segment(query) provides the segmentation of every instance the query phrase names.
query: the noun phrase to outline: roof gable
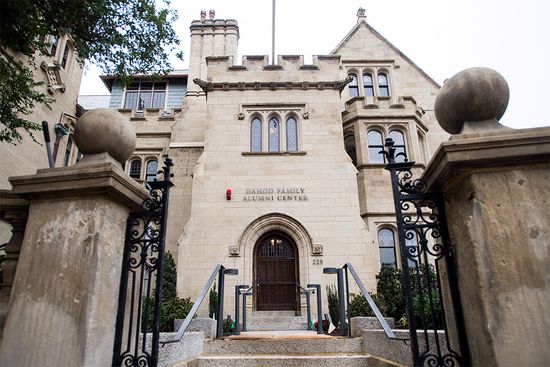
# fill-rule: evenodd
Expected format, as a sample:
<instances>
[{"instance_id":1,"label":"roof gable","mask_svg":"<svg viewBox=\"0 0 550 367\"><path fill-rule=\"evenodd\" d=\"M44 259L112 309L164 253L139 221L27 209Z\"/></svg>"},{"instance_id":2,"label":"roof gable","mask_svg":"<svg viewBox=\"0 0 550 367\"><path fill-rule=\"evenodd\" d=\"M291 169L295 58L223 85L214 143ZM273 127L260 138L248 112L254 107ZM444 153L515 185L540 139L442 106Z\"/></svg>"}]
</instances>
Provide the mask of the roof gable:
<instances>
[{"instance_id":1,"label":"roof gable","mask_svg":"<svg viewBox=\"0 0 550 367\"><path fill-rule=\"evenodd\" d=\"M399 56L409 64L427 80L437 88L441 87L438 83L393 44L385 38L364 20L357 23L338 45L332 50L330 54L341 54L343 59L363 59L367 58L374 59L384 59L395 58L395 56Z\"/></svg>"}]
</instances>

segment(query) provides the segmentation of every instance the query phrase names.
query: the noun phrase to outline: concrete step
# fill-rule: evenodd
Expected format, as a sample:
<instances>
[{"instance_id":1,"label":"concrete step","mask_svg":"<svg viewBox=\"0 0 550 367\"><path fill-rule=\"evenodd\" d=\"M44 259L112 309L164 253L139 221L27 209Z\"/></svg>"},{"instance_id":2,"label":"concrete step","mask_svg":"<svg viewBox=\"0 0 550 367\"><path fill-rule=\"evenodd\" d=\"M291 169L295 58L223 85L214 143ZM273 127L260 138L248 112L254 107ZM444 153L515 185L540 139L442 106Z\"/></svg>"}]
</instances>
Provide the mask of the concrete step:
<instances>
[{"instance_id":1,"label":"concrete step","mask_svg":"<svg viewBox=\"0 0 550 367\"><path fill-rule=\"evenodd\" d=\"M247 330L251 331L268 330L306 330L308 326L307 323L307 318L302 316L269 315L261 315L255 314L247 318Z\"/></svg>"},{"instance_id":2,"label":"concrete step","mask_svg":"<svg viewBox=\"0 0 550 367\"><path fill-rule=\"evenodd\" d=\"M363 345L362 338L339 338L335 337L317 338L314 337L306 339L302 338L293 338L291 336L269 339L256 339L210 340L205 343L205 355L251 355L256 354L267 355L271 354L278 355L307 355L330 354L359 354L363 352Z\"/></svg>"},{"instance_id":3,"label":"concrete step","mask_svg":"<svg viewBox=\"0 0 550 367\"><path fill-rule=\"evenodd\" d=\"M197 358L190 366L197 367L225 367L229 366L242 367L336 367L374 367L375 365L369 363L371 356L360 354L353 354L343 355L339 354L333 355L271 355L223 355L205 356Z\"/></svg>"}]
</instances>

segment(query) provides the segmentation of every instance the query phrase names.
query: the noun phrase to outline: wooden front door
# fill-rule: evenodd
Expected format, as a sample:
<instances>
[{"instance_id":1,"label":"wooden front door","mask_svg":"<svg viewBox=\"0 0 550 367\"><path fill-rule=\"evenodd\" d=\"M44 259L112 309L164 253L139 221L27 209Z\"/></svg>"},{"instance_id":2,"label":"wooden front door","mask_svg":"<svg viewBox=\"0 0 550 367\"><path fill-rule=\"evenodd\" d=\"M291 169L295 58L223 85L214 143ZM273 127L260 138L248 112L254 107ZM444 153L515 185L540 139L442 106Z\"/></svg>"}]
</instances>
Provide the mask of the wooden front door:
<instances>
[{"instance_id":1,"label":"wooden front door","mask_svg":"<svg viewBox=\"0 0 550 367\"><path fill-rule=\"evenodd\" d=\"M256 308L258 311L277 310L295 310L296 306L297 286L296 288L297 271L296 254L295 245L288 237L278 233L272 233L262 237L255 247L255 278Z\"/></svg>"}]
</instances>

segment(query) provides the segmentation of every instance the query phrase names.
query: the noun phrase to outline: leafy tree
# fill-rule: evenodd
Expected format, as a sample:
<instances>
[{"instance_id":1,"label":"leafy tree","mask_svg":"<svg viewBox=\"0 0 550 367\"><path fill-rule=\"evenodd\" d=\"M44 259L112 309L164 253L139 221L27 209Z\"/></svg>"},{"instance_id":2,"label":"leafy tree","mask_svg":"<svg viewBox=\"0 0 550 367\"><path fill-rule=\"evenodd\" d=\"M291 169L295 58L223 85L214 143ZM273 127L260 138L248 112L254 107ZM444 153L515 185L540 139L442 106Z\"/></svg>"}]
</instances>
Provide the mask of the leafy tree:
<instances>
[{"instance_id":1,"label":"leafy tree","mask_svg":"<svg viewBox=\"0 0 550 367\"><path fill-rule=\"evenodd\" d=\"M29 132L32 137L32 130L37 130L41 127L34 122L26 120L24 116L30 114L35 106L43 103L49 106L52 100L46 95L37 91L36 87L41 84L33 80L32 72L36 67L35 56L48 55L51 47L49 36L69 35L80 63L86 60L99 66L104 73L116 75L123 83L128 83L132 74L161 74L170 70L169 54L176 50L179 41L171 24L177 19L177 11L169 9L169 0L158 1L151 0L0 0L0 126L0 141L15 143L21 140L20 130ZM24 56L25 63L21 62L17 56ZM176 55L181 58L180 52Z\"/></svg>"}]
</instances>

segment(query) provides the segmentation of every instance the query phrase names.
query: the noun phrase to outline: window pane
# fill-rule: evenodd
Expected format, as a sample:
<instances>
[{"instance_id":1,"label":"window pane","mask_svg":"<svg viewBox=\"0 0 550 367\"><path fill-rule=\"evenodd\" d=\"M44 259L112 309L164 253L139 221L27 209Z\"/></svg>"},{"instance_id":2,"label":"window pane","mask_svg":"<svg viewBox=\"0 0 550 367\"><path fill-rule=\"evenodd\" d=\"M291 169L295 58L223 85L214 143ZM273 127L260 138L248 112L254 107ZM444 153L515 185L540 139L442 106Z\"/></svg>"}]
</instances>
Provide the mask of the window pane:
<instances>
[{"instance_id":1,"label":"window pane","mask_svg":"<svg viewBox=\"0 0 550 367\"><path fill-rule=\"evenodd\" d=\"M166 90L166 82L155 82L154 85L154 90Z\"/></svg>"},{"instance_id":2,"label":"window pane","mask_svg":"<svg viewBox=\"0 0 550 367\"><path fill-rule=\"evenodd\" d=\"M374 95L373 82L372 75L368 73L363 75L363 79L364 91L365 96L372 96Z\"/></svg>"},{"instance_id":3,"label":"window pane","mask_svg":"<svg viewBox=\"0 0 550 367\"><path fill-rule=\"evenodd\" d=\"M344 140L345 149L350 158L351 158L354 165L357 165L356 154L355 139L354 135L347 135Z\"/></svg>"},{"instance_id":4,"label":"window pane","mask_svg":"<svg viewBox=\"0 0 550 367\"><path fill-rule=\"evenodd\" d=\"M261 122L258 118L254 118L251 123L251 152L261 152L262 148L261 149L262 143L261 145L262 137L262 129Z\"/></svg>"},{"instance_id":5,"label":"window pane","mask_svg":"<svg viewBox=\"0 0 550 367\"><path fill-rule=\"evenodd\" d=\"M384 163L384 158L382 153L380 153L382 149L381 147L373 148L369 147L368 150L369 159L369 163L373 163L376 164Z\"/></svg>"},{"instance_id":6,"label":"window pane","mask_svg":"<svg viewBox=\"0 0 550 367\"><path fill-rule=\"evenodd\" d=\"M382 73L378 75L379 95L380 96L389 96L389 91L388 80L386 74Z\"/></svg>"},{"instance_id":7,"label":"window pane","mask_svg":"<svg viewBox=\"0 0 550 367\"><path fill-rule=\"evenodd\" d=\"M382 135L380 132L376 131L371 131L369 132L368 133L368 145L370 146L374 145L378 146L382 146L383 144Z\"/></svg>"},{"instance_id":8,"label":"window pane","mask_svg":"<svg viewBox=\"0 0 550 367\"><path fill-rule=\"evenodd\" d=\"M137 92L126 92L125 102L124 104L124 108L131 109L136 108L137 104L138 94Z\"/></svg>"},{"instance_id":9,"label":"window pane","mask_svg":"<svg viewBox=\"0 0 550 367\"><path fill-rule=\"evenodd\" d=\"M140 92L139 97L138 111L139 110L141 110L145 108L150 108L151 106L151 92Z\"/></svg>"},{"instance_id":10,"label":"window pane","mask_svg":"<svg viewBox=\"0 0 550 367\"><path fill-rule=\"evenodd\" d=\"M350 97L356 97L359 95L358 90L358 84L357 75L353 74L350 74L351 78L352 76L352 80L348 85L348 86Z\"/></svg>"},{"instance_id":11,"label":"window pane","mask_svg":"<svg viewBox=\"0 0 550 367\"><path fill-rule=\"evenodd\" d=\"M138 90L139 88L139 83L137 82L132 82L127 88L127 90Z\"/></svg>"},{"instance_id":12,"label":"window pane","mask_svg":"<svg viewBox=\"0 0 550 367\"><path fill-rule=\"evenodd\" d=\"M153 84L152 82L141 82L140 85L140 89L143 90L152 90Z\"/></svg>"},{"instance_id":13,"label":"window pane","mask_svg":"<svg viewBox=\"0 0 550 367\"><path fill-rule=\"evenodd\" d=\"M380 255L380 261L381 265L389 265L396 266L396 260L394 248L381 248L379 249Z\"/></svg>"},{"instance_id":14,"label":"window pane","mask_svg":"<svg viewBox=\"0 0 550 367\"><path fill-rule=\"evenodd\" d=\"M151 160L147 162L146 171L146 177L145 179L147 182L154 181L157 175L157 161L155 160Z\"/></svg>"},{"instance_id":15,"label":"window pane","mask_svg":"<svg viewBox=\"0 0 550 367\"><path fill-rule=\"evenodd\" d=\"M65 46L65 47L63 55L61 64L62 68L66 68L69 55L70 48L68 42Z\"/></svg>"},{"instance_id":16,"label":"window pane","mask_svg":"<svg viewBox=\"0 0 550 367\"><path fill-rule=\"evenodd\" d=\"M164 108L165 92L154 92L153 95L152 108Z\"/></svg>"},{"instance_id":17,"label":"window pane","mask_svg":"<svg viewBox=\"0 0 550 367\"><path fill-rule=\"evenodd\" d=\"M292 117L290 117L287 121L286 127L287 131L287 151L296 151L298 150L297 143L297 124L296 120Z\"/></svg>"},{"instance_id":18,"label":"window pane","mask_svg":"<svg viewBox=\"0 0 550 367\"><path fill-rule=\"evenodd\" d=\"M140 179L141 175L141 161L138 159L134 159L136 160L131 161L130 168L130 177L134 178L135 179Z\"/></svg>"},{"instance_id":19,"label":"window pane","mask_svg":"<svg viewBox=\"0 0 550 367\"><path fill-rule=\"evenodd\" d=\"M269 120L268 134L269 150L271 152L278 152L279 150L280 126L279 122L277 118L274 117Z\"/></svg>"},{"instance_id":20,"label":"window pane","mask_svg":"<svg viewBox=\"0 0 550 367\"><path fill-rule=\"evenodd\" d=\"M395 145L404 145L404 136L402 132L396 130L392 130L389 134L389 138L393 139Z\"/></svg>"},{"instance_id":21,"label":"window pane","mask_svg":"<svg viewBox=\"0 0 550 367\"><path fill-rule=\"evenodd\" d=\"M389 229L382 229L378 231L378 237L379 247L394 247L395 245L393 231Z\"/></svg>"}]
</instances>

